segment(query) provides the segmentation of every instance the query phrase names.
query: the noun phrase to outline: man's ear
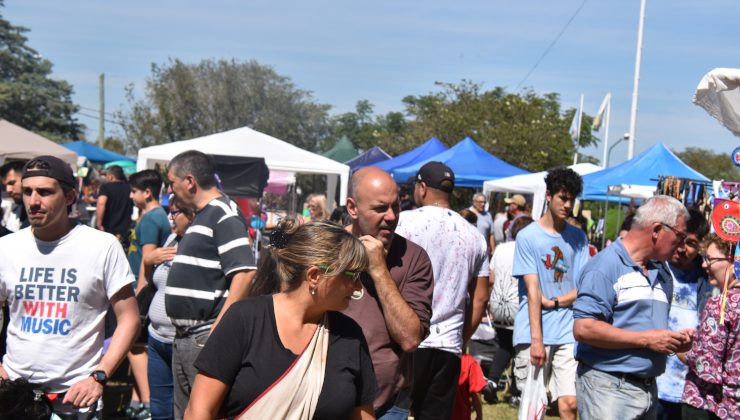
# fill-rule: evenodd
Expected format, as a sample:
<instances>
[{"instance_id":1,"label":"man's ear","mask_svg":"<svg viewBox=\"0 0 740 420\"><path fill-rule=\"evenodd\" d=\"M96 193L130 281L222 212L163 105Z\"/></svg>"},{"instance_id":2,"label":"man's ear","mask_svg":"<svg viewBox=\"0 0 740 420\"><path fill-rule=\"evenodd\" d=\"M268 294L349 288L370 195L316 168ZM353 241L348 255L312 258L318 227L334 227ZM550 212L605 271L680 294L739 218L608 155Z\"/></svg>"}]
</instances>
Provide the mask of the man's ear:
<instances>
[{"instance_id":1,"label":"man's ear","mask_svg":"<svg viewBox=\"0 0 740 420\"><path fill-rule=\"evenodd\" d=\"M75 189L71 189L65 193L65 198L67 206L73 205L76 202L77 198L77 193Z\"/></svg>"},{"instance_id":2,"label":"man's ear","mask_svg":"<svg viewBox=\"0 0 740 420\"><path fill-rule=\"evenodd\" d=\"M149 201L155 198L153 192L152 194L152 190L149 188L145 188L144 192L145 194L145 200L148 201Z\"/></svg>"},{"instance_id":3,"label":"man's ear","mask_svg":"<svg viewBox=\"0 0 740 420\"><path fill-rule=\"evenodd\" d=\"M182 179L185 181L188 190L194 193L197 189L197 183L193 175L192 174L188 174Z\"/></svg>"},{"instance_id":4,"label":"man's ear","mask_svg":"<svg viewBox=\"0 0 740 420\"><path fill-rule=\"evenodd\" d=\"M358 216L358 211L356 202L354 198L350 197L348 197L346 203L347 212L348 212L350 216L353 220L357 220Z\"/></svg>"}]
</instances>

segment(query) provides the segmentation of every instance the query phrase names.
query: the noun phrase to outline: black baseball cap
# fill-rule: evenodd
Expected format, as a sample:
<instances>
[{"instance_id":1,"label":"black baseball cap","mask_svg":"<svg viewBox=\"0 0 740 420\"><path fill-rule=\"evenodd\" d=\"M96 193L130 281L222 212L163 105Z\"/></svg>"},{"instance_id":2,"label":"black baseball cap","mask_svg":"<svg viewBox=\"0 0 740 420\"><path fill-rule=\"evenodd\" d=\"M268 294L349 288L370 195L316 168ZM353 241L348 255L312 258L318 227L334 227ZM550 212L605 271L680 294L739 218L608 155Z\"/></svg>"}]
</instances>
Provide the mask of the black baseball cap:
<instances>
[{"instance_id":1,"label":"black baseball cap","mask_svg":"<svg viewBox=\"0 0 740 420\"><path fill-rule=\"evenodd\" d=\"M72 169L66 162L56 157L48 155L44 155L32 159L26 163L23 169L21 179L37 176L42 176L52 178L72 188L76 188L76 184Z\"/></svg>"},{"instance_id":2,"label":"black baseball cap","mask_svg":"<svg viewBox=\"0 0 740 420\"><path fill-rule=\"evenodd\" d=\"M450 168L441 162L435 161L427 163L420 168L416 176L416 182L424 182L429 187L449 193L453 192L455 182L454 173Z\"/></svg>"}]
</instances>

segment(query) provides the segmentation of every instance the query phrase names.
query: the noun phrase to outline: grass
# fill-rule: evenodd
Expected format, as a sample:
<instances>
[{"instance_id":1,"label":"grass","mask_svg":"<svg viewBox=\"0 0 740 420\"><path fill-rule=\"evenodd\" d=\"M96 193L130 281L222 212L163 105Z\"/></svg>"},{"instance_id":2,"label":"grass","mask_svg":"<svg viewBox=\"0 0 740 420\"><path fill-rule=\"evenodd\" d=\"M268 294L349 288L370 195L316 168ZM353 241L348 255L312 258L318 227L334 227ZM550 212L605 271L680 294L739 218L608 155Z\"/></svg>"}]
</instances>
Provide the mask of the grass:
<instances>
[{"instance_id":1,"label":"grass","mask_svg":"<svg viewBox=\"0 0 740 420\"><path fill-rule=\"evenodd\" d=\"M499 395L499 399L503 402L496 404L490 405L482 401L483 409L483 419L488 420L518 420L518 409L511 407L507 402L506 404L502 391ZM549 416L547 415L543 418L551 420L560 418L557 416ZM473 420L474 418L474 412L473 414Z\"/></svg>"}]
</instances>

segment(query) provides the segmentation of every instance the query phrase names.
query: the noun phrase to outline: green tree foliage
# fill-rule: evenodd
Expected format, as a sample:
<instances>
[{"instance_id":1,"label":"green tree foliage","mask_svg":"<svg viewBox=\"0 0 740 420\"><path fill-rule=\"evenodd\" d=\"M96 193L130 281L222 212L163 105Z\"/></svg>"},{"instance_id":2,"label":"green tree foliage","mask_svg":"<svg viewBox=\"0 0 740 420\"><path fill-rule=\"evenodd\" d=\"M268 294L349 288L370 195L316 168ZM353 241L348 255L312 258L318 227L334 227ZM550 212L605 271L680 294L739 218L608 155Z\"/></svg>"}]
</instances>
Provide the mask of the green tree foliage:
<instances>
[{"instance_id":1,"label":"green tree foliage","mask_svg":"<svg viewBox=\"0 0 740 420\"><path fill-rule=\"evenodd\" d=\"M80 108L72 102L71 96L73 92L72 86L64 81L51 79L52 63L39 55L37 51L28 46L26 34L29 29L11 24L0 15L0 117L55 141L65 141L74 140L81 137L84 127L73 116ZM0 7L4 6L0 0Z\"/></svg>"},{"instance_id":2,"label":"green tree foliage","mask_svg":"<svg viewBox=\"0 0 740 420\"><path fill-rule=\"evenodd\" d=\"M674 152L682 161L708 178L714 180L740 181L740 169L732 163L729 153L716 153L710 150L696 147L688 147L680 152Z\"/></svg>"},{"instance_id":3,"label":"green tree foliage","mask_svg":"<svg viewBox=\"0 0 740 420\"><path fill-rule=\"evenodd\" d=\"M196 64L186 64L179 60L171 60L165 65L152 64L152 73L147 82L145 98L139 99L134 97L132 85L128 90L129 110L119 113L118 118L123 127L127 149L133 152L142 147L197 137L246 126L289 142L308 150L319 150L321 140L328 135L328 111L331 106L315 103L310 92L296 88L289 78L278 74L270 67L262 65L254 61L218 60L208 59Z\"/></svg>"},{"instance_id":4,"label":"green tree foliage","mask_svg":"<svg viewBox=\"0 0 740 420\"><path fill-rule=\"evenodd\" d=\"M123 141L121 139L114 137L107 137L103 142L103 148L121 154L126 154L125 149Z\"/></svg>"},{"instance_id":5,"label":"green tree foliage","mask_svg":"<svg viewBox=\"0 0 740 420\"><path fill-rule=\"evenodd\" d=\"M365 101L358 102L356 111L343 114L332 121L332 134L338 137L340 133L348 136L359 147L366 149L376 144L393 155L410 150L432 137L436 137L450 147L468 135L488 151L510 163L532 171L543 170L554 166L572 163L575 147L568 132L575 110L561 111L558 93L539 95L531 91L515 94L507 93L501 86L488 91L483 91L480 84L464 81L459 84L439 83L440 91L418 96L408 96L403 99L406 113L393 112L377 117L372 117L372 105ZM579 147L584 147L598 143L598 139L591 135L592 118L584 114ZM595 161L593 157L580 155L579 161Z\"/></svg>"}]
</instances>

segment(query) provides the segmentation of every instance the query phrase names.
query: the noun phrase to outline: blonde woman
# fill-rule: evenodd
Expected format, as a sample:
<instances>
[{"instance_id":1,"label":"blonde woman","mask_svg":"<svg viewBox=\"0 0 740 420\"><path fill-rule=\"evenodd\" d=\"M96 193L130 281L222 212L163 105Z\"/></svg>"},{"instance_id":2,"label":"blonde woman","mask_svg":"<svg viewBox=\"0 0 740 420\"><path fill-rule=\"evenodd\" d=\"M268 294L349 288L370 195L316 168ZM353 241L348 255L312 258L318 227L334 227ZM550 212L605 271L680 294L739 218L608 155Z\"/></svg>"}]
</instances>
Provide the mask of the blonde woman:
<instances>
[{"instance_id":1,"label":"blonde woman","mask_svg":"<svg viewBox=\"0 0 740 420\"><path fill-rule=\"evenodd\" d=\"M258 273L258 281L280 284L279 293L248 298L233 305L213 332L196 361L197 375L185 415L186 419L240 418L341 419L374 419L372 404L377 387L371 361L361 328L350 318L338 312L346 308L353 294L361 289L359 273L367 269L368 259L363 245L342 227L326 222L311 222L297 226L286 220L271 236L269 249L273 271Z\"/></svg>"},{"instance_id":2,"label":"blonde woman","mask_svg":"<svg viewBox=\"0 0 740 420\"><path fill-rule=\"evenodd\" d=\"M316 221L325 220L329 219L330 214L328 210L327 203L327 199L325 195L321 194L312 194L307 201L308 205L307 207L309 211L311 221Z\"/></svg>"}]
</instances>

